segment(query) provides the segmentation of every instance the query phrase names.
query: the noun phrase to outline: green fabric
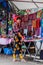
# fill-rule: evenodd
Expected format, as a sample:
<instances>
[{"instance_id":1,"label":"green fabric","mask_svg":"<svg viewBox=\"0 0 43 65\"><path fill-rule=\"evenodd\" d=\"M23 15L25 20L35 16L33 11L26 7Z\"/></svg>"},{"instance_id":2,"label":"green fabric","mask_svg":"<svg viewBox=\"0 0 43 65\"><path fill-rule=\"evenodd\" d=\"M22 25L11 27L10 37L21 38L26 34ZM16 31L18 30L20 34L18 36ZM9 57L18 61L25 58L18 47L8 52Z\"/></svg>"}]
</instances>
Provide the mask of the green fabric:
<instances>
[{"instance_id":1,"label":"green fabric","mask_svg":"<svg viewBox=\"0 0 43 65\"><path fill-rule=\"evenodd\" d=\"M22 46L22 49L26 49L26 46Z\"/></svg>"},{"instance_id":2,"label":"green fabric","mask_svg":"<svg viewBox=\"0 0 43 65\"><path fill-rule=\"evenodd\" d=\"M19 11L18 14L20 15L24 15L26 13L23 11Z\"/></svg>"},{"instance_id":3,"label":"green fabric","mask_svg":"<svg viewBox=\"0 0 43 65\"><path fill-rule=\"evenodd\" d=\"M12 21L11 20L7 22L9 23L7 24L12 25Z\"/></svg>"}]
</instances>

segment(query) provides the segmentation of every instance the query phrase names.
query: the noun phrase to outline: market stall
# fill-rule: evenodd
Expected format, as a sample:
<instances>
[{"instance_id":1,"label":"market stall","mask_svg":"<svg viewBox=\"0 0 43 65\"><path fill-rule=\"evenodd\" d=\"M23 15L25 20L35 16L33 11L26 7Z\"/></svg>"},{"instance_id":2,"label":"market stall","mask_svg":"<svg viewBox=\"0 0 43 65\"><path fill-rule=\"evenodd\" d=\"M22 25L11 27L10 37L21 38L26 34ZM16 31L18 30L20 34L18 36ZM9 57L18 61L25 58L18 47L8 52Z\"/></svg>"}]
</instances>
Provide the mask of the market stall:
<instances>
[{"instance_id":1,"label":"market stall","mask_svg":"<svg viewBox=\"0 0 43 65\"><path fill-rule=\"evenodd\" d=\"M5 10L3 11L3 9L1 10L1 12L4 12L4 14L6 14L6 15L4 15L5 17L4 17L5 19L4 19L1 21L1 24L0 24L1 26L0 26L1 33L0 34L6 34L7 31L8 36L11 36L12 35L13 36L14 33L16 35L20 31L20 33L22 33L23 36L25 36L25 39L22 40L27 44L26 42L28 42L27 50L28 52L30 51L28 50L31 44L35 44L33 46L35 47L35 49L37 48L37 50L35 54L35 57L36 57L37 53L39 51L39 54L40 54L41 46L42 46L42 42L43 42L43 8L42 8L43 4L42 3L43 1L40 3L40 1L38 2L38 1L32 0L30 1L30 0L29 1L28 0L27 1L26 0L25 1L24 0L20 1L20 0L17 1L17 0L14 0L14 1L8 1L7 5L9 3L9 5L8 6L10 6L11 10L8 10L9 8L7 9L8 12L5 11ZM0 44L2 44L2 45L7 45L9 43L9 41L8 42L6 38L0 38ZM14 12L14 10L12 11L12 9L14 8L16 12ZM38 45L38 43L37 42L41 42L41 43ZM2 42L3 39L4 43ZM6 15L8 15L8 17ZM3 4L3 1L2 4ZM5 3L6 4L6 2ZM34 5L32 6L32 5ZM5 7L6 8L6 6ZM6 26L8 26L6 27ZM14 37L16 37L14 36ZM32 43L32 42L34 42ZM39 48L38 47L39 46ZM6 13L7 13L7 14ZM9 14L9 15L8 14ZM1 16L1 15L0 15ZM3 15L2 15L3 16ZM6 18L5 18L6 17ZM7 21L6 21L7 20ZM14 40L15 41L15 40ZM10 42L11 43L11 42ZM31 43L30 42L31 42ZM34 46L35 45L35 46ZM25 52L24 52L25 53ZM28 54L29 54L29 53Z\"/></svg>"},{"instance_id":2,"label":"market stall","mask_svg":"<svg viewBox=\"0 0 43 65\"><path fill-rule=\"evenodd\" d=\"M40 43L40 39L41 39L41 41L43 41L42 37L43 38L42 24L41 23L42 23L43 15L42 14L43 14L43 7L42 7L42 3L43 1L35 1L35 0L32 0L32 1L29 0L28 2L27 0L24 1L24 0L20 1L20 0L17 1L18 0L12 1L13 4L15 4L20 9L20 11L17 11L17 15L19 15L22 18L22 24L21 24L21 28L23 28L23 32L27 36L25 40L26 40L26 42L33 42L33 41L37 41L37 43L35 43L37 46L36 48L38 48L37 50L39 50L40 51L41 50L42 43ZM32 38L30 38L28 36L29 33L27 32L32 31ZM30 5L33 5L33 7L32 6L30 7ZM15 18L15 16L14 17L15 18L14 21L15 21L16 18ZM38 44L38 41L39 41L39 44ZM31 9L32 7L33 9ZM37 38L38 40L36 40ZM40 3L40 2L42 2ZM24 25L24 24L26 24ZM41 38L39 39L39 38ZM27 33L28 33L28 34ZM31 39L32 39L32 40ZM35 39L35 40L34 40ZM40 47L40 48L39 48ZM37 53L36 54L37 54Z\"/></svg>"}]
</instances>

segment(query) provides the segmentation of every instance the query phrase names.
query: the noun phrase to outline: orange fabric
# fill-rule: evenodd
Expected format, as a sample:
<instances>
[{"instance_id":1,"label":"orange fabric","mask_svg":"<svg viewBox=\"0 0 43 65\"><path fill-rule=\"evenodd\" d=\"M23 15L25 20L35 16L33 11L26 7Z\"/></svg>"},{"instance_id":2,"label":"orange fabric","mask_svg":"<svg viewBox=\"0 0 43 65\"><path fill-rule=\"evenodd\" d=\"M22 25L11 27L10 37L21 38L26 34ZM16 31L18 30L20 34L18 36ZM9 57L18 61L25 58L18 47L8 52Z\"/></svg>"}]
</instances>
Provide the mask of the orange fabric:
<instances>
[{"instance_id":1,"label":"orange fabric","mask_svg":"<svg viewBox=\"0 0 43 65\"><path fill-rule=\"evenodd\" d=\"M36 28L36 20L32 20L32 24L33 28Z\"/></svg>"}]
</instances>

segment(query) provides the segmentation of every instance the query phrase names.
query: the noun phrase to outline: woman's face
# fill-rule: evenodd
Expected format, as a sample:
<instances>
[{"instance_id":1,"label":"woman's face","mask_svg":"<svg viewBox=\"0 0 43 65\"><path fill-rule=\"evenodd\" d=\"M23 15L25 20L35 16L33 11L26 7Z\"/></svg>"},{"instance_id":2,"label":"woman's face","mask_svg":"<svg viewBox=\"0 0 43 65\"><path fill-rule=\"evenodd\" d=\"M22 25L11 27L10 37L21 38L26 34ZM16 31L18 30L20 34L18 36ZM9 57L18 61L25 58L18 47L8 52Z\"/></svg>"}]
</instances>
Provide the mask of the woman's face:
<instances>
[{"instance_id":1,"label":"woman's face","mask_svg":"<svg viewBox=\"0 0 43 65\"><path fill-rule=\"evenodd\" d=\"M21 21L19 18L17 21L18 25Z\"/></svg>"}]
</instances>

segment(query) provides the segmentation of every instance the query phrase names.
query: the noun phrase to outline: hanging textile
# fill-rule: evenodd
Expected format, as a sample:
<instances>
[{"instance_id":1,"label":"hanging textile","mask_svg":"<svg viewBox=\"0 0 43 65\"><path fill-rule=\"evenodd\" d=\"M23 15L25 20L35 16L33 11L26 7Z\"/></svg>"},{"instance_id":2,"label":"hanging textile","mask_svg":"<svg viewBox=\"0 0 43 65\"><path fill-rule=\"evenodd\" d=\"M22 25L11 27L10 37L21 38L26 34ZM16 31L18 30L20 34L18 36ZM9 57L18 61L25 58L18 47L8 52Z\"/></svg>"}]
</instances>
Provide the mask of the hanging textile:
<instances>
[{"instance_id":1,"label":"hanging textile","mask_svg":"<svg viewBox=\"0 0 43 65\"><path fill-rule=\"evenodd\" d=\"M43 19L41 19L41 26L43 29Z\"/></svg>"},{"instance_id":2,"label":"hanging textile","mask_svg":"<svg viewBox=\"0 0 43 65\"><path fill-rule=\"evenodd\" d=\"M35 28L36 28L36 20L32 20L32 27Z\"/></svg>"},{"instance_id":3,"label":"hanging textile","mask_svg":"<svg viewBox=\"0 0 43 65\"><path fill-rule=\"evenodd\" d=\"M41 18L43 18L43 14L42 12Z\"/></svg>"},{"instance_id":4,"label":"hanging textile","mask_svg":"<svg viewBox=\"0 0 43 65\"><path fill-rule=\"evenodd\" d=\"M0 3L4 1L5 0L0 0Z\"/></svg>"},{"instance_id":5,"label":"hanging textile","mask_svg":"<svg viewBox=\"0 0 43 65\"><path fill-rule=\"evenodd\" d=\"M29 20L31 20L33 16L32 15L34 14L30 14L29 16Z\"/></svg>"},{"instance_id":6,"label":"hanging textile","mask_svg":"<svg viewBox=\"0 0 43 65\"><path fill-rule=\"evenodd\" d=\"M26 12L21 10L19 11L18 12L19 15L24 15L25 13Z\"/></svg>"},{"instance_id":7,"label":"hanging textile","mask_svg":"<svg viewBox=\"0 0 43 65\"><path fill-rule=\"evenodd\" d=\"M41 29L41 37L43 37L43 26Z\"/></svg>"},{"instance_id":8,"label":"hanging textile","mask_svg":"<svg viewBox=\"0 0 43 65\"><path fill-rule=\"evenodd\" d=\"M39 28L40 26L40 19L37 19L36 22L36 28Z\"/></svg>"},{"instance_id":9,"label":"hanging textile","mask_svg":"<svg viewBox=\"0 0 43 65\"><path fill-rule=\"evenodd\" d=\"M34 13L32 17L32 19L36 19L36 13Z\"/></svg>"},{"instance_id":10,"label":"hanging textile","mask_svg":"<svg viewBox=\"0 0 43 65\"><path fill-rule=\"evenodd\" d=\"M35 32L35 33L38 37L40 34L40 28L37 28Z\"/></svg>"},{"instance_id":11,"label":"hanging textile","mask_svg":"<svg viewBox=\"0 0 43 65\"><path fill-rule=\"evenodd\" d=\"M27 22L28 20L28 15L24 15L24 22Z\"/></svg>"},{"instance_id":12,"label":"hanging textile","mask_svg":"<svg viewBox=\"0 0 43 65\"><path fill-rule=\"evenodd\" d=\"M37 12L37 18L41 18L42 10L41 10Z\"/></svg>"},{"instance_id":13,"label":"hanging textile","mask_svg":"<svg viewBox=\"0 0 43 65\"><path fill-rule=\"evenodd\" d=\"M10 7L9 3L5 0L0 0L0 3L4 9L5 7L7 11L10 12Z\"/></svg>"},{"instance_id":14,"label":"hanging textile","mask_svg":"<svg viewBox=\"0 0 43 65\"><path fill-rule=\"evenodd\" d=\"M36 19L36 31L35 33L38 37L40 34L40 19Z\"/></svg>"},{"instance_id":15,"label":"hanging textile","mask_svg":"<svg viewBox=\"0 0 43 65\"><path fill-rule=\"evenodd\" d=\"M41 21L41 37L43 37L43 18Z\"/></svg>"},{"instance_id":16,"label":"hanging textile","mask_svg":"<svg viewBox=\"0 0 43 65\"><path fill-rule=\"evenodd\" d=\"M28 22L29 27L31 25L32 27L32 21L30 19Z\"/></svg>"},{"instance_id":17,"label":"hanging textile","mask_svg":"<svg viewBox=\"0 0 43 65\"><path fill-rule=\"evenodd\" d=\"M32 26L28 26L28 31L32 31Z\"/></svg>"}]
</instances>

